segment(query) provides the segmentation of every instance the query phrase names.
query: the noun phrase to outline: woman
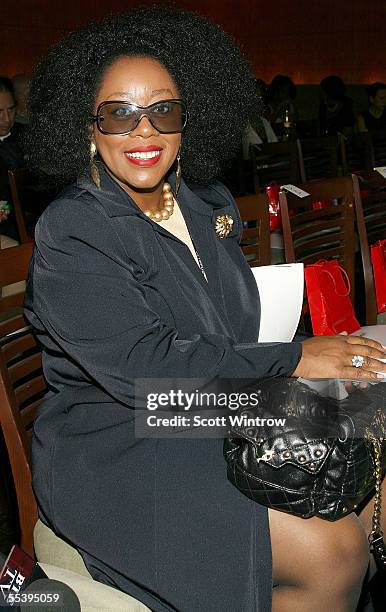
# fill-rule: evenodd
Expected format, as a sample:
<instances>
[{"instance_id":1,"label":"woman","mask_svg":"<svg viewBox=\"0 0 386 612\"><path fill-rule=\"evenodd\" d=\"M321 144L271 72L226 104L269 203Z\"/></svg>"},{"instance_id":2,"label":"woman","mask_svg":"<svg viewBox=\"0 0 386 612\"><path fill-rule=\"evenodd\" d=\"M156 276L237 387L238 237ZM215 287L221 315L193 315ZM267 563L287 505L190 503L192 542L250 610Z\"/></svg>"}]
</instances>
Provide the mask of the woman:
<instances>
[{"instance_id":1,"label":"woman","mask_svg":"<svg viewBox=\"0 0 386 612\"><path fill-rule=\"evenodd\" d=\"M33 446L34 484L42 520L78 548L93 576L138 598L153 610L265 612L271 608L271 558L267 511L245 498L226 481L221 439L136 439L134 430L135 378L251 378L292 374L314 377L358 375L350 363L354 354L369 356L360 374L365 380L376 378L375 369L386 369L372 358L385 354L376 342L347 337L312 339L302 343L258 345L259 302L254 280L237 244L240 224L231 195L214 180L222 162L238 150L245 125L255 104L253 80L237 47L217 26L189 13L145 8L83 29L59 45L39 66L31 91L31 157L45 172L73 184L44 213L36 230L36 246L25 309L44 347L45 374L52 390L37 419ZM282 550L280 519L272 515L275 573L274 609L321 610L353 610L369 559L362 532L353 516L323 530L309 521L308 542L302 536L295 550ZM318 572L331 583L330 604L321 588L314 592L308 567L305 580L293 571L303 556L315 562L307 551L307 543L319 546ZM215 232L217 218L228 214L224 238ZM339 569L350 558L348 577ZM179 166L184 177L177 194Z\"/></svg>"},{"instance_id":2,"label":"woman","mask_svg":"<svg viewBox=\"0 0 386 612\"><path fill-rule=\"evenodd\" d=\"M343 81L340 77L333 75L324 78L320 83L320 87L321 101L319 107L319 117L320 133L323 135L335 135L339 133L347 135L351 133L355 123L355 118L352 100L346 94L346 87Z\"/></svg>"},{"instance_id":3,"label":"woman","mask_svg":"<svg viewBox=\"0 0 386 612\"><path fill-rule=\"evenodd\" d=\"M386 84L377 82L368 87L367 92L369 103L368 109L365 110L358 114L357 121L357 128L358 132L366 132L368 131L375 135L379 134L384 135L386 128L386 113L385 109L386 105Z\"/></svg>"},{"instance_id":4,"label":"woman","mask_svg":"<svg viewBox=\"0 0 386 612\"><path fill-rule=\"evenodd\" d=\"M296 95L297 94L295 85L291 78L285 75L278 74L274 77L267 90L267 118L272 125L279 124L278 128L284 127L289 118L293 125L295 125L297 118L297 111L295 103Z\"/></svg>"}]
</instances>

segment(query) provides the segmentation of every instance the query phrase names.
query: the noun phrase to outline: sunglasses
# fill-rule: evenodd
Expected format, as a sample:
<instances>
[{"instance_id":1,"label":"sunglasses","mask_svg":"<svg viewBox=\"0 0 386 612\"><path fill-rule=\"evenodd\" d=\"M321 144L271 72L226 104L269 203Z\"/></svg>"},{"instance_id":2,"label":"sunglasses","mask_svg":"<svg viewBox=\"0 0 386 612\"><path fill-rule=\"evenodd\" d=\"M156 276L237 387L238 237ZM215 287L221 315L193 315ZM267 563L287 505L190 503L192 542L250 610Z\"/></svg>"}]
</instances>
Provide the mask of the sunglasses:
<instances>
[{"instance_id":1,"label":"sunglasses","mask_svg":"<svg viewBox=\"0 0 386 612\"><path fill-rule=\"evenodd\" d=\"M99 131L104 134L113 135L118 134L123 135L128 134L134 130L138 125L142 118L146 116L153 127L160 133L165 134L178 133L182 132L186 125L188 116L186 105L183 100L177 99L169 99L156 102L146 107L143 107L130 102L118 101L105 101L98 105L96 114L92 118L97 125Z\"/></svg>"}]
</instances>

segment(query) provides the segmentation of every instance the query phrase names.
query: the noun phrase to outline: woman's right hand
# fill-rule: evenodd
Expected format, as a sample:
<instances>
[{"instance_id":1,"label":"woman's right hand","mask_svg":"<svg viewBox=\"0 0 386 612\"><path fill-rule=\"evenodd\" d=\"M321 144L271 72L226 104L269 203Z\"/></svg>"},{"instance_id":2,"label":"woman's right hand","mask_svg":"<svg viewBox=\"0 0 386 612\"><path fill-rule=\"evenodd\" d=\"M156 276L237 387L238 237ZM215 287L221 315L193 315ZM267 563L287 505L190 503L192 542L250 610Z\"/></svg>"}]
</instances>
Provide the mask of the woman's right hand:
<instances>
[{"instance_id":1,"label":"woman's right hand","mask_svg":"<svg viewBox=\"0 0 386 612\"><path fill-rule=\"evenodd\" d=\"M386 377L386 364L378 360L386 358L386 350L379 342L359 336L341 335L333 336L318 336L302 341L302 356L292 376L310 379L331 378L342 378L364 380L378 380ZM364 356L364 365L360 367L354 367L351 360L355 356Z\"/></svg>"}]
</instances>

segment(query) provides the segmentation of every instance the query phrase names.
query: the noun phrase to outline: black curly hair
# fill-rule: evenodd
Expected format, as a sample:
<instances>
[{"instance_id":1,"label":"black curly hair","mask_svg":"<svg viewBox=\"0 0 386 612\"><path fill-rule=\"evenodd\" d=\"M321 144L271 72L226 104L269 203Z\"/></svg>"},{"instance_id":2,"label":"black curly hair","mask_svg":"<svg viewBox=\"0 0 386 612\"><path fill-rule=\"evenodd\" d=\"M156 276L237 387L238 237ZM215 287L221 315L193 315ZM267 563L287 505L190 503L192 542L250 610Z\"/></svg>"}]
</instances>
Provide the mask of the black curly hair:
<instances>
[{"instance_id":1,"label":"black curly hair","mask_svg":"<svg viewBox=\"0 0 386 612\"><path fill-rule=\"evenodd\" d=\"M248 62L235 42L219 26L196 14L178 9L149 7L136 9L89 25L71 34L48 53L37 68L30 91L29 103L30 115L30 130L26 145L31 166L53 177L58 182L68 183L80 176L89 174L89 126L95 100L105 69L120 56L149 56L161 62L172 76L189 110L189 121L183 135L181 155L182 171L185 178L204 184L218 176L225 163L236 153L240 145L243 130L259 102Z\"/></svg>"}]
</instances>

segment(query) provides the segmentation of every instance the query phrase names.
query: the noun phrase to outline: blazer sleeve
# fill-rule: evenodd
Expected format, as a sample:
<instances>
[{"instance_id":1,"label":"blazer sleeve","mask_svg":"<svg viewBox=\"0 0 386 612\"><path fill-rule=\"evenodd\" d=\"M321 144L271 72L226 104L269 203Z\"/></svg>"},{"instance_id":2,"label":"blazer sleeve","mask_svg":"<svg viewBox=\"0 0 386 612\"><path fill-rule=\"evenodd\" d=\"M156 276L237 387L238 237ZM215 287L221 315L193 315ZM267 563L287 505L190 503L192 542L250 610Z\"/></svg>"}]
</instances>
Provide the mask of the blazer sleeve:
<instances>
[{"instance_id":1,"label":"blazer sleeve","mask_svg":"<svg viewBox=\"0 0 386 612\"><path fill-rule=\"evenodd\" d=\"M257 378L267 376L289 375L295 368L301 356L301 343L276 344L237 344L229 337L213 334L193 334L188 338L181 338L176 330L166 325L147 303L145 289L138 277L138 263L127 260L127 254L107 215L97 207L70 200L59 205L50 205L41 218L36 229L36 245L29 287L26 316L31 309L56 345L90 377L110 395L124 404L131 405L134 394L134 379L147 377L200 378L224 377L235 378Z\"/></svg>"}]
</instances>

